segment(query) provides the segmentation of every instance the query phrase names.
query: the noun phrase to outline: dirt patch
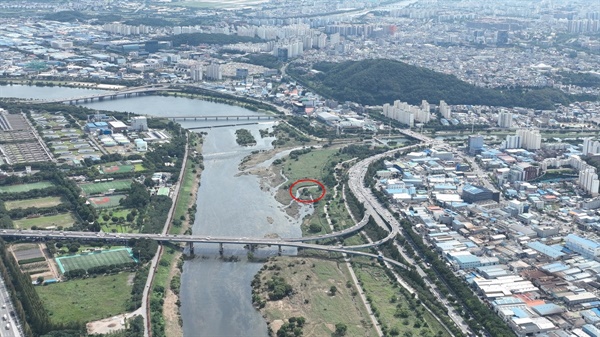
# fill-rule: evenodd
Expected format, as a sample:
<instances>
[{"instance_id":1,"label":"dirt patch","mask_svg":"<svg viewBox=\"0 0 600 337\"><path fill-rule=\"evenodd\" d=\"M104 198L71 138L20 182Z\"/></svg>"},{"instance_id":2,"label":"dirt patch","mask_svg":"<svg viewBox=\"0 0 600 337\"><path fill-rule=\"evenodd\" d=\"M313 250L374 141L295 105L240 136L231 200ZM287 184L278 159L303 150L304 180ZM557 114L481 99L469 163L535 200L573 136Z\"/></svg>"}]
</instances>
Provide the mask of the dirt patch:
<instances>
[{"instance_id":1,"label":"dirt patch","mask_svg":"<svg viewBox=\"0 0 600 337\"><path fill-rule=\"evenodd\" d=\"M131 313L123 314L96 321L87 323L86 326L88 334L106 334L117 331L125 329L125 320L133 317L140 314L136 311Z\"/></svg>"},{"instance_id":2,"label":"dirt patch","mask_svg":"<svg viewBox=\"0 0 600 337\"><path fill-rule=\"evenodd\" d=\"M135 276L135 273L131 273L128 277L127 281L127 285L133 285Z\"/></svg>"}]
</instances>

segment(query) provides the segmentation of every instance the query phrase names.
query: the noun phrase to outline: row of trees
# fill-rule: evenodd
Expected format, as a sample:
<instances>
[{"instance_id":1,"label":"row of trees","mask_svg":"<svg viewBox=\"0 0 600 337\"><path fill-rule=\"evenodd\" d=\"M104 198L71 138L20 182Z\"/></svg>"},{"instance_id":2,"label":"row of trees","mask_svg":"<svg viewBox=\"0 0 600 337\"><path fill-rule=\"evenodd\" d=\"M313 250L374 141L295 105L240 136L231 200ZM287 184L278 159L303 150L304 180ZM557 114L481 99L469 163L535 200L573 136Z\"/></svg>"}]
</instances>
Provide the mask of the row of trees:
<instances>
[{"instance_id":1,"label":"row of trees","mask_svg":"<svg viewBox=\"0 0 600 337\"><path fill-rule=\"evenodd\" d=\"M134 271L137 267L137 263L133 262L118 264L104 265L88 268L90 269L77 269L69 270L62 275L68 279L82 278L94 275L115 274L124 271Z\"/></svg>"}]
</instances>

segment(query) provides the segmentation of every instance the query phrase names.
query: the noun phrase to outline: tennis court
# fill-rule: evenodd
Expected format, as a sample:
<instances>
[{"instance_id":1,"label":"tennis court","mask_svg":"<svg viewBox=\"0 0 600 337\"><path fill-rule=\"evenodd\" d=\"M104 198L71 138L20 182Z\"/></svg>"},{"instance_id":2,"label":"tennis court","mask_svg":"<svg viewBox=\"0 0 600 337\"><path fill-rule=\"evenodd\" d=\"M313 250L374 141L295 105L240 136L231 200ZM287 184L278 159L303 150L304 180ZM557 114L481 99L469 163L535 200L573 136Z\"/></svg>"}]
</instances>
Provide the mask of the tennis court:
<instances>
[{"instance_id":1,"label":"tennis court","mask_svg":"<svg viewBox=\"0 0 600 337\"><path fill-rule=\"evenodd\" d=\"M25 192L37 189L41 189L53 186L54 185L50 182L46 181L42 181L40 182L24 184L12 185L4 186L0 186L0 193L18 193Z\"/></svg>"},{"instance_id":2,"label":"tennis court","mask_svg":"<svg viewBox=\"0 0 600 337\"><path fill-rule=\"evenodd\" d=\"M122 248L113 250L96 252L55 258L56 262L60 269L61 273L64 273L72 270L79 269L87 270L94 267L108 265L116 265L133 262L138 262L132 257L131 248Z\"/></svg>"},{"instance_id":3,"label":"tennis court","mask_svg":"<svg viewBox=\"0 0 600 337\"><path fill-rule=\"evenodd\" d=\"M120 206L120 205L119 201L127 196L124 195L113 195L109 196L97 197L89 198L90 202L94 208L111 208L115 207Z\"/></svg>"},{"instance_id":4,"label":"tennis court","mask_svg":"<svg viewBox=\"0 0 600 337\"><path fill-rule=\"evenodd\" d=\"M105 193L112 189L116 190L120 190L129 189L132 183L132 180L113 180L115 181L92 183L88 183L80 185L80 188L88 195L98 194Z\"/></svg>"}]
</instances>

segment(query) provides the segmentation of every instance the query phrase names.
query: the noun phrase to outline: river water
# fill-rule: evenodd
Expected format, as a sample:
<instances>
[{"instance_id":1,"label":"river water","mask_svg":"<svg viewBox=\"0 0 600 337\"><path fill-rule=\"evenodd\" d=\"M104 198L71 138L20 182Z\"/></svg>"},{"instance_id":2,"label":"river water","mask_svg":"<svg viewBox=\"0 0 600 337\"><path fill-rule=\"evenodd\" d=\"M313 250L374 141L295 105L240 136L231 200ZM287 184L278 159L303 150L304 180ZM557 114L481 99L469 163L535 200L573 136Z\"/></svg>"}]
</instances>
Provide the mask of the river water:
<instances>
[{"instance_id":1,"label":"river water","mask_svg":"<svg viewBox=\"0 0 600 337\"><path fill-rule=\"evenodd\" d=\"M262 237L268 234L277 234L283 237L302 236L298 221L288 217L273 197L272 192L261 190L258 177L251 175L239 175L238 165L242 159L253 151L271 149L272 138L261 138L258 130L273 126L273 121L258 124L242 126L252 132L259 144L251 147L240 147L235 140L235 130L242 127L221 127L200 130L208 133L204 140L203 151L205 169L202 173L201 186L198 192L196 220L193 226L194 234L243 237ZM244 247L237 245L225 245L225 256L237 255L240 260L236 262L224 262L219 257L217 244L195 244L196 259L185 261L180 294L184 334L191 337L204 336L232 337L237 336L267 336L267 326L260 313L252 307L250 282L262 264L247 261ZM249 115L258 113L238 107L184 98L153 96L144 96L89 103L84 106L100 110L123 111L162 117L204 115ZM76 97L95 93L95 90L49 87L0 86L0 97L12 97L42 99ZM186 128L214 125L232 124L234 121L186 121L181 123ZM256 255L276 255L276 248L260 248ZM292 249L283 252L293 254Z\"/></svg>"}]
</instances>

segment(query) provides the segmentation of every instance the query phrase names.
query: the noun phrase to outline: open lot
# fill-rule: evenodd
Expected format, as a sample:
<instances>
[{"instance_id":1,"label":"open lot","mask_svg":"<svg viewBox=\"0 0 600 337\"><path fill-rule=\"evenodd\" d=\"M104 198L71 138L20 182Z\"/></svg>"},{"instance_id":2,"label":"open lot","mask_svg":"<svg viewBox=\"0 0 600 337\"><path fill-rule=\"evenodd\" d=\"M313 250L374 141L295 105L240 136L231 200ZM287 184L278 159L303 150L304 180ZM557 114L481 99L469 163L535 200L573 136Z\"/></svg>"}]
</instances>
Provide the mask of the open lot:
<instances>
[{"instance_id":1,"label":"open lot","mask_svg":"<svg viewBox=\"0 0 600 337\"><path fill-rule=\"evenodd\" d=\"M96 208L109 208L116 207L120 205L119 202L120 200L125 198L127 196L125 195L112 195L110 196L106 196L89 198L90 203Z\"/></svg>"},{"instance_id":2,"label":"open lot","mask_svg":"<svg viewBox=\"0 0 600 337\"><path fill-rule=\"evenodd\" d=\"M62 273L72 270L78 269L82 269L86 270L95 267L105 265L115 265L127 263L136 261L132 257L129 248L122 248L116 250L104 251L63 257L59 257L55 259Z\"/></svg>"},{"instance_id":3,"label":"open lot","mask_svg":"<svg viewBox=\"0 0 600 337\"><path fill-rule=\"evenodd\" d=\"M114 181L94 183L89 183L80 185L80 188L88 195L98 194L105 193L112 189L118 190L127 189L131 186L132 182L131 180L114 180Z\"/></svg>"},{"instance_id":4,"label":"open lot","mask_svg":"<svg viewBox=\"0 0 600 337\"><path fill-rule=\"evenodd\" d=\"M303 329L304 335L330 337L335 329L335 324L344 323L348 328L346 336L377 336L367 312L357 293L345 264L334 261L311 258L278 257L265 265L267 270L261 272L261 284L263 285L275 275L283 277L293 288L294 295L277 301L267 301L265 308L260 311L265 314L275 333L287 318L303 316L307 320ZM333 285L337 290L335 295L330 295L330 290ZM266 294L261 292L261 297L266 298Z\"/></svg>"},{"instance_id":5,"label":"open lot","mask_svg":"<svg viewBox=\"0 0 600 337\"><path fill-rule=\"evenodd\" d=\"M75 220L71 213L63 213L65 214L60 214L48 216L44 216L36 218L24 219L15 220L13 221L15 228L28 229L34 226L36 226L40 228L44 228L61 226L64 228L71 227L75 222Z\"/></svg>"},{"instance_id":6,"label":"open lot","mask_svg":"<svg viewBox=\"0 0 600 337\"><path fill-rule=\"evenodd\" d=\"M58 206L61 202L61 197L44 197L42 198L38 198L22 200L8 201L5 202L5 206L7 210L17 209L20 208L25 209L31 207L41 208L48 207Z\"/></svg>"},{"instance_id":7,"label":"open lot","mask_svg":"<svg viewBox=\"0 0 600 337\"><path fill-rule=\"evenodd\" d=\"M126 311L126 305L131 295L133 273L121 273L116 275L100 276L92 278L62 282L46 286L35 288L43 302L45 308L50 314L51 321L54 323L87 322L112 316L122 313Z\"/></svg>"},{"instance_id":8,"label":"open lot","mask_svg":"<svg viewBox=\"0 0 600 337\"><path fill-rule=\"evenodd\" d=\"M0 193L16 193L25 192L37 189L41 189L45 188L50 187L53 185L51 182L43 181L42 182L14 185L4 186L0 186Z\"/></svg>"}]
</instances>

